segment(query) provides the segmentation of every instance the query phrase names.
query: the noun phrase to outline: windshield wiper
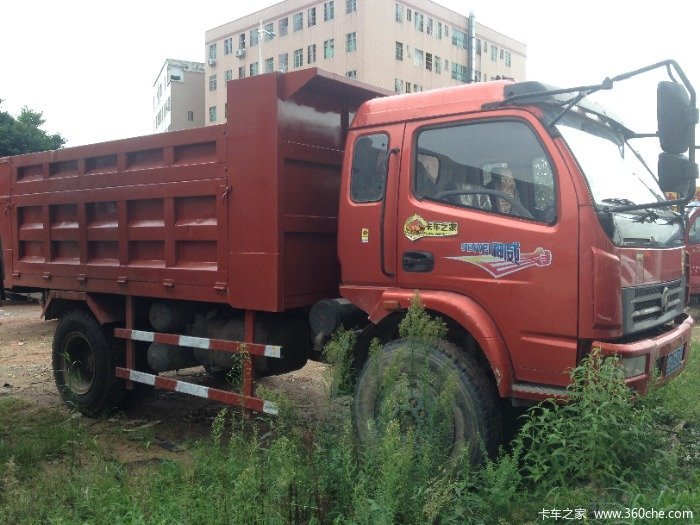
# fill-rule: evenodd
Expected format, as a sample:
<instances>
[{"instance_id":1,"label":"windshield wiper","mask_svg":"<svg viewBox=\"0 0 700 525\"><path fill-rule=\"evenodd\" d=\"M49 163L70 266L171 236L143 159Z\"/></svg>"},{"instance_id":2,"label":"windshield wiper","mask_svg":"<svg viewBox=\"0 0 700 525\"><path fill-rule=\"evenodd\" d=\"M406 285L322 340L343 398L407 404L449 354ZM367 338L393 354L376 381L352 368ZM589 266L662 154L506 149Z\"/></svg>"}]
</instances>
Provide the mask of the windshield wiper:
<instances>
[{"instance_id":1,"label":"windshield wiper","mask_svg":"<svg viewBox=\"0 0 700 525\"><path fill-rule=\"evenodd\" d=\"M601 200L601 202L614 204L616 205L625 206L629 206L637 204L628 199L624 198L606 198Z\"/></svg>"}]
</instances>

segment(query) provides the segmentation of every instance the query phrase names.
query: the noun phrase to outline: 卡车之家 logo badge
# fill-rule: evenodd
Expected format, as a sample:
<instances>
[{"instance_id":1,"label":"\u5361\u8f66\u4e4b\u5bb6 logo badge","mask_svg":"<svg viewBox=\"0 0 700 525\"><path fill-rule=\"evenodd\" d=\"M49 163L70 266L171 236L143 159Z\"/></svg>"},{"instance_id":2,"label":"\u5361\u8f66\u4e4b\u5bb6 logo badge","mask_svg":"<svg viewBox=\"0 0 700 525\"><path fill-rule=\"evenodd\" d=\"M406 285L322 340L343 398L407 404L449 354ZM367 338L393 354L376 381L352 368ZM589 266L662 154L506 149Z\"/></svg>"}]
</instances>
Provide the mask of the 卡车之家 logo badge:
<instances>
[{"instance_id":1,"label":"\u5361\u8f66\u4e4b\u5bb6 logo badge","mask_svg":"<svg viewBox=\"0 0 700 525\"><path fill-rule=\"evenodd\" d=\"M452 222L427 221L418 214L414 214L407 219L404 225L404 234L409 240L414 241L424 237L441 237L454 236L458 234L458 223Z\"/></svg>"},{"instance_id":2,"label":"\u5361\u8f66\u4e4b\u5bb6 logo badge","mask_svg":"<svg viewBox=\"0 0 700 525\"><path fill-rule=\"evenodd\" d=\"M532 252L522 253L520 246L520 242L492 242L488 243L461 243L461 252L476 254L446 258L457 260L475 265L490 273L495 279L532 267L546 267L552 264L552 251L539 247Z\"/></svg>"}]
</instances>

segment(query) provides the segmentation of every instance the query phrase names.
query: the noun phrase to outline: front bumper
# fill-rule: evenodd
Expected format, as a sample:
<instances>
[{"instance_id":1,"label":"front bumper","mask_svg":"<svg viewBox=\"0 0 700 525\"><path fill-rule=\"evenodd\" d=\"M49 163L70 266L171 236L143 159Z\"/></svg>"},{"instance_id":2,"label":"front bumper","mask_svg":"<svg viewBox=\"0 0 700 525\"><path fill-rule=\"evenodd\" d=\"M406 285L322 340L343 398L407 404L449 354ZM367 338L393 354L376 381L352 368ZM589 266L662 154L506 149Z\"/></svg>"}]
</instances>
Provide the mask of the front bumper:
<instances>
[{"instance_id":1,"label":"front bumper","mask_svg":"<svg viewBox=\"0 0 700 525\"><path fill-rule=\"evenodd\" d=\"M621 343L594 341L592 347L601 349L601 353L606 356L617 356L621 359L642 356L646 356L646 364L644 373L627 378L624 381L632 388L640 392L646 391L649 380L655 372L658 377L658 384L663 384L679 374L687 364L691 349L693 319L685 313L674 319L668 326L668 330L654 337L645 338L633 342ZM668 355L682 347L682 361L678 367L666 374Z\"/></svg>"}]
</instances>

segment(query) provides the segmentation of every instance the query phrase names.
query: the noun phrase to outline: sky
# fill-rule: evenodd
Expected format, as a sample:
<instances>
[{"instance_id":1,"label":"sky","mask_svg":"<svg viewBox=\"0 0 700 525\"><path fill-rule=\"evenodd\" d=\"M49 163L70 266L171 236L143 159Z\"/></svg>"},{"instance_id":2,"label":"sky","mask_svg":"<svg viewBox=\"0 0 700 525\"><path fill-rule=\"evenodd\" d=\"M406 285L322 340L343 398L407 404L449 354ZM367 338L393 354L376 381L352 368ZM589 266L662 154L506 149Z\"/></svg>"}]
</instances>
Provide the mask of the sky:
<instances>
[{"instance_id":1,"label":"sky","mask_svg":"<svg viewBox=\"0 0 700 525\"><path fill-rule=\"evenodd\" d=\"M204 61L205 31L273 4L273 0L184 2L179 0L122 0L118 2L100 2L92 0L7 0L0 10L0 89L1 109L17 116L23 105L44 113L46 131L61 133L70 146L147 134L152 130L152 86L165 58ZM563 86L598 83L605 78L668 58L677 59L690 79L700 90L699 25L692 3L685 0L650 1L646 0L589 0L580 3L569 0L437 0L441 4L466 16L473 10L478 22L527 44L527 79ZM617 91L607 102L616 106L613 111L631 123L655 132L655 97L653 84L629 82L625 91ZM358 0L358 4L370 5L373 0Z\"/></svg>"}]
</instances>

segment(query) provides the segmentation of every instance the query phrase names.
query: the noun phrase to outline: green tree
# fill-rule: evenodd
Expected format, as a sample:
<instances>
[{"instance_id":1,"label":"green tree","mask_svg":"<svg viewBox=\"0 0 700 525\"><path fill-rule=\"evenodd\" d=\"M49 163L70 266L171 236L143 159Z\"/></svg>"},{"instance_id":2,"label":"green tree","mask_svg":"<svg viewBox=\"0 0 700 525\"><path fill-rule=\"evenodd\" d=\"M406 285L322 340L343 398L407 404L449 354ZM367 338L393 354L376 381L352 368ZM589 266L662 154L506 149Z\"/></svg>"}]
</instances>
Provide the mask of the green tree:
<instances>
[{"instance_id":1,"label":"green tree","mask_svg":"<svg viewBox=\"0 0 700 525\"><path fill-rule=\"evenodd\" d=\"M25 106L18 117L14 117L7 112L0 110L0 157L15 155L26 153L58 149L65 143L65 139L59 134L50 135L40 127L46 122L42 117L43 113L34 111Z\"/></svg>"}]
</instances>

